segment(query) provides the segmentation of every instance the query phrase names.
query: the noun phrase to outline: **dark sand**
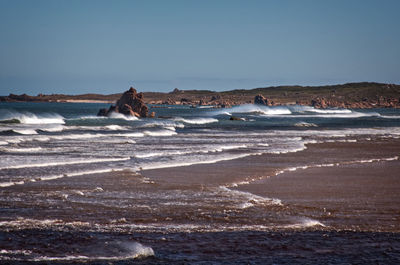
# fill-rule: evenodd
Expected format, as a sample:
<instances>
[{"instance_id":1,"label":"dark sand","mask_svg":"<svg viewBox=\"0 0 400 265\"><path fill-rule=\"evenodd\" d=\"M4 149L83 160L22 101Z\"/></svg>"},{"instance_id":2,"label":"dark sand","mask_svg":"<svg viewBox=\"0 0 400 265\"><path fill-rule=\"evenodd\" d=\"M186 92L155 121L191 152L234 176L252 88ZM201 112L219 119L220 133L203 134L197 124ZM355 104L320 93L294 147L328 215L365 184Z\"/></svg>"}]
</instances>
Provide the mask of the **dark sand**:
<instances>
[{"instance_id":1,"label":"dark sand","mask_svg":"<svg viewBox=\"0 0 400 265\"><path fill-rule=\"evenodd\" d=\"M400 232L400 161L396 157L400 155L400 139L394 139L377 138L368 141L310 144L306 150L295 153L254 156L212 164L142 171L143 175L159 181L167 181L179 185L193 183L200 185L218 184L232 186L232 183L237 183L249 181L249 184L238 185L235 189L266 197L279 199L295 213L315 219L326 225L326 229L349 229L359 231L371 231ZM289 168L306 166L310 168L278 173Z\"/></svg>"},{"instance_id":2,"label":"dark sand","mask_svg":"<svg viewBox=\"0 0 400 265\"><path fill-rule=\"evenodd\" d=\"M400 139L374 139L352 143L338 143L310 144L306 150L295 153L254 156L211 164L143 171L141 176L129 171L59 179L13 186L3 190L3 195L13 199L18 194L23 194L21 201L3 201L0 205L10 220L22 220L24 225L4 226L0 232L0 248L7 250L24 250L31 254L3 254L3 257L19 258L19 260L0 260L2 264L77 264L291 264L399 264L400 258L400 180L400 163L398 159L386 161L399 155ZM210 196L210 190L223 184L231 188L271 198L282 199L283 206L258 205L244 209L232 208L228 197L215 203L216 195ZM265 231L254 229L237 230L176 232L172 230L149 231L123 225L128 224L148 224L157 223L161 225L195 224L218 225L279 225ZM101 260L95 259L53 260L47 257L82 256L97 257L123 256L130 253L126 246L138 242L154 249L155 256L139 259ZM168 197L156 197L161 194L174 195L178 193L196 197L183 197L189 205L161 205ZM285 228L285 224L300 222L286 218L305 218L322 222L326 227L321 226ZM29 219L61 219L60 223L31 225L18 217L25 217ZM309 168L277 174L283 170L307 165ZM66 225L66 221L87 222L92 225ZM105 192L96 193L90 192L100 185ZM328 167L317 167L317 165L339 163ZM41 261L35 261L32 257L46 257ZM232 185L247 180L248 184ZM102 197L101 203L97 203L96 197ZM75 191L80 191L88 195L82 196ZM196 203L200 200L204 202L199 207ZM361 160L380 159L371 162ZM129 197L138 193L139 197Z\"/></svg>"}]
</instances>

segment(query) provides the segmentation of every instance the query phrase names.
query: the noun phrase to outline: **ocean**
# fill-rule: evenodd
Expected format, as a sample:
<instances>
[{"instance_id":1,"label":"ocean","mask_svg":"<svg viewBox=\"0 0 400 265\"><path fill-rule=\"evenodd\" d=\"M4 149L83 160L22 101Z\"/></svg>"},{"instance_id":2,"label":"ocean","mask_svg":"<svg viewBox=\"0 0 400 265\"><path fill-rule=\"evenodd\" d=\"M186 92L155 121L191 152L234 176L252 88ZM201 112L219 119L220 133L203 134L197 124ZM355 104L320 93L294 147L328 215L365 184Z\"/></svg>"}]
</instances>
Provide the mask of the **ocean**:
<instances>
[{"instance_id":1,"label":"ocean","mask_svg":"<svg viewBox=\"0 0 400 265\"><path fill-rule=\"evenodd\" d=\"M156 111L157 117L141 119L115 114L110 117L96 117L98 110L110 104L60 103L0 103L0 264L259 264L328 263L332 264L355 263L400 263L400 173L400 109L319 109L303 106L279 106L269 107L251 104L222 109L168 105L150 105L150 111Z\"/></svg>"}]
</instances>

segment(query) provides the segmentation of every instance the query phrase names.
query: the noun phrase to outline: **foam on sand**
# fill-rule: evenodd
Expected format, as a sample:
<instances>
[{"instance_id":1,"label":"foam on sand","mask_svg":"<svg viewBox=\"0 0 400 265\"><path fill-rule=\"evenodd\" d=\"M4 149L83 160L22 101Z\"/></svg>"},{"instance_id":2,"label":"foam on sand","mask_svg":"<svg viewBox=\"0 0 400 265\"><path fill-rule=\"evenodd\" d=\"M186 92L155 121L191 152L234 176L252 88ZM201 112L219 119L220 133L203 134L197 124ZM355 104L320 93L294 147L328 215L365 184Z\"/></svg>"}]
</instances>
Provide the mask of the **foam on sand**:
<instances>
[{"instance_id":1,"label":"foam on sand","mask_svg":"<svg viewBox=\"0 0 400 265\"><path fill-rule=\"evenodd\" d=\"M103 249L97 246L95 252L104 252L104 254L100 253L97 255L85 255L53 256L42 256L33 258L27 260L34 261L63 261L86 260L94 261L99 260L125 260L143 258L147 257L154 256L154 250L150 247L141 244L137 242L108 242L107 248ZM110 253L111 255L109 256L104 255Z\"/></svg>"},{"instance_id":2,"label":"foam on sand","mask_svg":"<svg viewBox=\"0 0 400 265\"><path fill-rule=\"evenodd\" d=\"M226 193L230 194L229 195L228 197L234 197L238 199L238 208L243 209L251 207L258 205L274 205L283 206L282 202L278 199L268 198L256 195L249 192L234 190L231 189L226 186L220 186L219 188L221 192Z\"/></svg>"},{"instance_id":3,"label":"foam on sand","mask_svg":"<svg viewBox=\"0 0 400 265\"><path fill-rule=\"evenodd\" d=\"M147 158L154 157L183 155L190 154L196 154L200 153L204 154L209 153L216 153L231 150L239 149L249 147L246 145L221 145L213 146L215 145L210 145L206 147L202 147L202 150L197 149L191 149L185 148L184 150L180 150L172 151L168 150L162 151L162 150L144 153L142 153L134 155L134 157L139 158Z\"/></svg>"},{"instance_id":4,"label":"foam on sand","mask_svg":"<svg viewBox=\"0 0 400 265\"><path fill-rule=\"evenodd\" d=\"M118 158L103 158L87 159L68 161L52 162L37 164L33 164L13 165L4 167L0 167L0 170L9 169L31 168L36 167L46 167L59 166L68 165L83 164L87 164L105 162L110 162L123 161L130 160L130 157L122 157Z\"/></svg>"},{"instance_id":5,"label":"foam on sand","mask_svg":"<svg viewBox=\"0 0 400 265\"><path fill-rule=\"evenodd\" d=\"M136 170L143 170L160 169L165 168L180 167L193 165L202 164L211 164L216 163L221 161L232 160L249 156L253 155L257 155L258 154L250 153L246 153L242 154L239 154L222 156L214 158L210 158L206 160L202 160L182 161L166 163L160 163L156 162L144 164L139 168Z\"/></svg>"},{"instance_id":6,"label":"foam on sand","mask_svg":"<svg viewBox=\"0 0 400 265\"><path fill-rule=\"evenodd\" d=\"M15 153L34 153L41 152L44 150L40 147L33 147L31 148L0 148L0 151L4 152Z\"/></svg>"},{"instance_id":7,"label":"foam on sand","mask_svg":"<svg viewBox=\"0 0 400 265\"><path fill-rule=\"evenodd\" d=\"M78 176L91 175L109 173L114 172L131 171L130 169L126 168L109 168L107 169L91 170L87 171L83 171L68 173L58 175L44 176L39 178L26 180L27 181L20 181L0 182L0 187L8 187L16 185L22 185L28 182L32 182L43 181L53 180L68 177L74 177Z\"/></svg>"},{"instance_id":8,"label":"foam on sand","mask_svg":"<svg viewBox=\"0 0 400 265\"><path fill-rule=\"evenodd\" d=\"M318 226L322 227L326 227L325 225L317 220L312 219L308 218L300 218L300 222L293 224L283 226L282 228L297 229L301 229L313 227Z\"/></svg>"},{"instance_id":9,"label":"foam on sand","mask_svg":"<svg viewBox=\"0 0 400 265\"><path fill-rule=\"evenodd\" d=\"M75 255L66 255L54 253L50 256L39 253L35 253L35 250L8 250L4 249L0 251L0 260L11 260L24 262L60 262L81 261L85 263L92 261L112 261L136 259L149 257L155 255L153 249L140 243L132 241L106 240L108 241L101 241L93 242L91 246L84 245L80 246L78 241L75 251L79 252Z\"/></svg>"}]
</instances>

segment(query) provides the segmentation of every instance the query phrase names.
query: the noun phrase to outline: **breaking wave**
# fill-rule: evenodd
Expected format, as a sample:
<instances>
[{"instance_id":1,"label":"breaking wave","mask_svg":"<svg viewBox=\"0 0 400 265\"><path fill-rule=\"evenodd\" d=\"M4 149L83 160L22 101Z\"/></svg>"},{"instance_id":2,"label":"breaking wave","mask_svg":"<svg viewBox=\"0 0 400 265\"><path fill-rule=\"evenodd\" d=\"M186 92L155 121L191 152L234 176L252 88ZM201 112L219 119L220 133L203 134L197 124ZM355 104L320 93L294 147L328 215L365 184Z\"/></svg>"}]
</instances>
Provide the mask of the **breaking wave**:
<instances>
[{"instance_id":1,"label":"breaking wave","mask_svg":"<svg viewBox=\"0 0 400 265\"><path fill-rule=\"evenodd\" d=\"M73 255L57 255L51 256L41 255L31 250L2 250L0 253L0 261L4 258L8 260L23 261L44 262L77 261L87 262L90 261L111 261L126 260L142 258L153 256L155 255L154 250L150 247L141 244L137 242L127 241L116 241L106 242L101 241L93 243L93 246L89 247L83 245L77 250L79 254ZM16 255L20 257L15 257Z\"/></svg>"},{"instance_id":2,"label":"breaking wave","mask_svg":"<svg viewBox=\"0 0 400 265\"><path fill-rule=\"evenodd\" d=\"M29 112L20 112L8 110L0 110L0 121L18 120L20 124L64 124L64 117L58 114L52 113L48 113L36 114Z\"/></svg>"},{"instance_id":3,"label":"breaking wave","mask_svg":"<svg viewBox=\"0 0 400 265\"><path fill-rule=\"evenodd\" d=\"M182 122L190 124L205 124L218 122L218 119L212 118L199 118L187 119L179 117L175 118L172 120Z\"/></svg>"},{"instance_id":4,"label":"breaking wave","mask_svg":"<svg viewBox=\"0 0 400 265\"><path fill-rule=\"evenodd\" d=\"M277 106L279 107L271 107L253 104L246 104L244 105L236 106L229 109L225 109L211 112L214 115L230 115L233 113L250 113L268 115L277 115L292 114L291 110L289 108L285 107Z\"/></svg>"},{"instance_id":5,"label":"breaking wave","mask_svg":"<svg viewBox=\"0 0 400 265\"><path fill-rule=\"evenodd\" d=\"M134 116L128 116L120 113L112 112L111 112L108 117L110 118L117 119L130 120L130 121L134 120L138 120L138 118Z\"/></svg>"},{"instance_id":6,"label":"breaking wave","mask_svg":"<svg viewBox=\"0 0 400 265\"><path fill-rule=\"evenodd\" d=\"M104 162L108 162L125 161L130 159L130 157L121 157L119 158L102 158L86 159L78 160L68 161L50 162L46 163L30 164L12 165L4 167L0 167L0 170L9 169L29 168L38 167L48 167L55 166L68 165L83 164L87 164Z\"/></svg>"}]
</instances>

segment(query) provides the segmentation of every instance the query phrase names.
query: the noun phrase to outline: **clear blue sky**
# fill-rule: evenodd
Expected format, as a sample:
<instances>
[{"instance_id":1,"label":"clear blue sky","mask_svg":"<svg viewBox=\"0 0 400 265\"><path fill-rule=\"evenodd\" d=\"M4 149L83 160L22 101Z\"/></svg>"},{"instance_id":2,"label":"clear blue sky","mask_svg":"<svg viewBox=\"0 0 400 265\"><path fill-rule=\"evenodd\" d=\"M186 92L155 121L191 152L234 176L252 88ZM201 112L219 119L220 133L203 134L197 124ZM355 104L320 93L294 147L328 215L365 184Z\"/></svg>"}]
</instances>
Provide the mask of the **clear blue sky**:
<instances>
[{"instance_id":1,"label":"clear blue sky","mask_svg":"<svg viewBox=\"0 0 400 265\"><path fill-rule=\"evenodd\" d=\"M118 93L133 85L141 91L170 91L174 88L222 90L289 84L312 85L342 83L354 81L373 81L400 84L400 0L331 0L255 1L214 0L111 1L57 0L43 1L0 0L0 96L12 93L64 93L69 94L92 93Z\"/></svg>"}]
</instances>

